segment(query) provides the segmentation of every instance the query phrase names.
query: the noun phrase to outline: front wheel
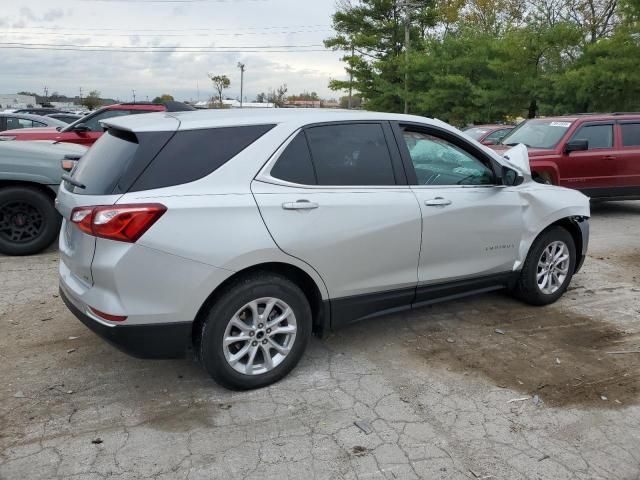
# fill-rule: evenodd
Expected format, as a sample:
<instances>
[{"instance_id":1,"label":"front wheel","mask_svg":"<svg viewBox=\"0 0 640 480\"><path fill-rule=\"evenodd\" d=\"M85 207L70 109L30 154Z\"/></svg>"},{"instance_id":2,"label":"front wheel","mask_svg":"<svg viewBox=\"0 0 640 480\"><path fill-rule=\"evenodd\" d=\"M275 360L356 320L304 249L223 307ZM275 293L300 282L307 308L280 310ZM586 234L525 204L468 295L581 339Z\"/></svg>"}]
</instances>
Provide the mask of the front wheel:
<instances>
[{"instance_id":1,"label":"front wheel","mask_svg":"<svg viewBox=\"0 0 640 480\"><path fill-rule=\"evenodd\" d=\"M229 285L213 304L203 325L200 348L201 358L209 374L219 383L228 388L243 390L263 387L280 380L294 368L303 354L311 334L312 318L310 307L305 295L296 285L280 275L268 273L259 273L241 279Z\"/></svg>"},{"instance_id":2,"label":"front wheel","mask_svg":"<svg viewBox=\"0 0 640 480\"><path fill-rule=\"evenodd\" d=\"M533 305L546 305L554 302L561 297L567 288L575 271L576 257L576 250L575 243L570 233L562 227L553 227L540 235L534 242L529 252L515 288L515 294L524 301Z\"/></svg>"}]
</instances>

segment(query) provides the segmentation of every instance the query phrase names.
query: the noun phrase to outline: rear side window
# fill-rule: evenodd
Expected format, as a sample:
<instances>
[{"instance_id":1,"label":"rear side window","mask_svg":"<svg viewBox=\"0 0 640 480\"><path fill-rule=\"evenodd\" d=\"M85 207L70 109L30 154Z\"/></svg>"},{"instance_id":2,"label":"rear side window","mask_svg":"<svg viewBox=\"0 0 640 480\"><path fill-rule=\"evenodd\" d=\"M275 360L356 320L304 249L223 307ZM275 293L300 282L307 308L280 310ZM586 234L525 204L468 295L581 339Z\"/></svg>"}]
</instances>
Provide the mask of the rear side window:
<instances>
[{"instance_id":1,"label":"rear side window","mask_svg":"<svg viewBox=\"0 0 640 480\"><path fill-rule=\"evenodd\" d=\"M178 131L133 184L129 191L136 191L160 188L191 182L199 179L213 172L250 145L267 132L272 129L274 125L257 125L255 126L227 127L206 129Z\"/></svg>"},{"instance_id":2,"label":"rear side window","mask_svg":"<svg viewBox=\"0 0 640 480\"><path fill-rule=\"evenodd\" d=\"M317 182L308 146L304 132L299 132L284 150L271 170L270 175L275 178L298 184L309 185L315 185Z\"/></svg>"},{"instance_id":3,"label":"rear side window","mask_svg":"<svg viewBox=\"0 0 640 480\"><path fill-rule=\"evenodd\" d=\"M573 138L575 140L588 140L588 150L596 149L611 148L613 144L613 125L588 125L580 128Z\"/></svg>"},{"instance_id":4,"label":"rear side window","mask_svg":"<svg viewBox=\"0 0 640 480\"><path fill-rule=\"evenodd\" d=\"M640 123L629 123L627 124L621 124L623 147L640 146Z\"/></svg>"},{"instance_id":5,"label":"rear side window","mask_svg":"<svg viewBox=\"0 0 640 480\"><path fill-rule=\"evenodd\" d=\"M317 178L318 185L396 185L389 151L381 125L374 123L369 124L344 124L312 127L305 130Z\"/></svg>"}]
</instances>

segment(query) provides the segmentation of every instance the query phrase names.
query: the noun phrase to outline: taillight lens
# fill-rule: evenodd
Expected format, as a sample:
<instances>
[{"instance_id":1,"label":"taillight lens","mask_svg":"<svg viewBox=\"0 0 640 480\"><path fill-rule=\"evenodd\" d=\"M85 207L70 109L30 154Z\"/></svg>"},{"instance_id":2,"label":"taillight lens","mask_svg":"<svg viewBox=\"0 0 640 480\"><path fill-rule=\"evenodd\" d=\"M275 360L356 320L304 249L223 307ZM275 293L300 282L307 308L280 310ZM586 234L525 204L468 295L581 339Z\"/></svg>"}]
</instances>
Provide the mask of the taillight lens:
<instances>
[{"instance_id":1,"label":"taillight lens","mask_svg":"<svg viewBox=\"0 0 640 480\"><path fill-rule=\"evenodd\" d=\"M107 239L132 243L138 240L168 209L162 204L130 204L126 205L96 206L90 207L75 207L71 213L71 221L87 234Z\"/></svg>"}]
</instances>

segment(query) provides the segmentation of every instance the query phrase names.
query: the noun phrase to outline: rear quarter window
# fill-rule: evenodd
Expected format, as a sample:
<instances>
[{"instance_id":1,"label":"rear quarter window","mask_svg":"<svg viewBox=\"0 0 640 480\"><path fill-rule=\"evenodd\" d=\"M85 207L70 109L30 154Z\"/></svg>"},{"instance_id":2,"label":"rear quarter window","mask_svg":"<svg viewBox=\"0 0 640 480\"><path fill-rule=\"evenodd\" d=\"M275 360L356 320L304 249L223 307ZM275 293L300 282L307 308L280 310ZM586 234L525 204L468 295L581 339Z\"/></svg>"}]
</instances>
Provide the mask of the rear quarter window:
<instances>
[{"instance_id":1,"label":"rear quarter window","mask_svg":"<svg viewBox=\"0 0 640 480\"><path fill-rule=\"evenodd\" d=\"M223 165L274 127L274 125L256 125L254 126L226 127L195 130L178 131L131 186L130 191L139 191L172 186L195 181L208 175Z\"/></svg>"}]
</instances>

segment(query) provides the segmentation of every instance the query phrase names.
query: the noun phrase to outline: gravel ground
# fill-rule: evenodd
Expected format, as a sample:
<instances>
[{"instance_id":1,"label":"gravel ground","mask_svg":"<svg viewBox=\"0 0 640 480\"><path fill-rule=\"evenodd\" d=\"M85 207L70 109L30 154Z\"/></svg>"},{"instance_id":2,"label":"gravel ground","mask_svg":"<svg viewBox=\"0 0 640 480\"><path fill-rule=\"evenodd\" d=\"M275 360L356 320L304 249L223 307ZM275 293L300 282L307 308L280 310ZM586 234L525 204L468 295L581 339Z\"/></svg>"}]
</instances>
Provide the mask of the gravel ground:
<instances>
[{"instance_id":1,"label":"gravel ground","mask_svg":"<svg viewBox=\"0 0 640 480\"><path fill-rule=\"evenodd\" d=\"M226 391L215 384L196 363L189 361L156 361L131 359L96 337L69 313L57 296L56 249L28 258L0 257L0 479L295 479L460 478L481 479L640 479L640 354L615 352L640 350L640 201L594 205L589 257L567 293L557 304L543 308L528 307L500 293L484 295L361 323L313 341L301 364L289 377L271 388L242 393Z\"/></svg>"}]
</instances>

